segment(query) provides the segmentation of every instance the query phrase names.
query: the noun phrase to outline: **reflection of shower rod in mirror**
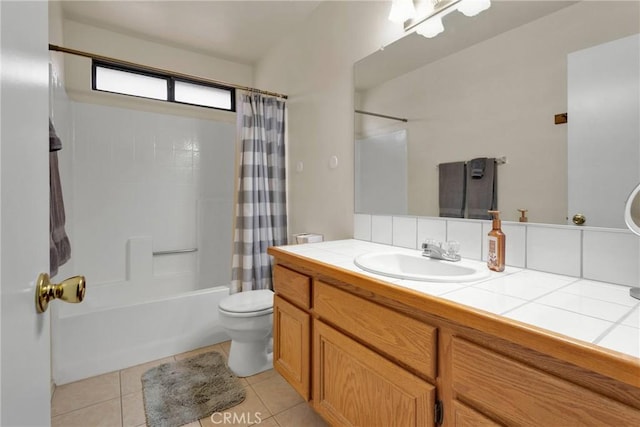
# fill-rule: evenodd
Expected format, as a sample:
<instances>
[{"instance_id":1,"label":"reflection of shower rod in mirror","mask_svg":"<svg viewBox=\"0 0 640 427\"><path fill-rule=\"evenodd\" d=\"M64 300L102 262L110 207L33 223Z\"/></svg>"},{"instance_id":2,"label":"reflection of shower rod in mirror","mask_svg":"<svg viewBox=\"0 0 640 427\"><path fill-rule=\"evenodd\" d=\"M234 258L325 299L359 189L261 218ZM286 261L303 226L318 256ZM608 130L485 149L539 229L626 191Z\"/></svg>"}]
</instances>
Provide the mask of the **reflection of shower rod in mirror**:
<instances>
[{"instance_id":1,"label":"reflection of shower rod in mirror","mask_svg":"<svg viewBox=\"0 0 640 427\"><path fill-rule=\"evenodd\" d=\"M387 115L371 112L355 109L357 110L354 110L355 113L373 116L387 119L400 121L404 122L408 122L408 119L404 118Z\"/></svg>"}]
</instances>

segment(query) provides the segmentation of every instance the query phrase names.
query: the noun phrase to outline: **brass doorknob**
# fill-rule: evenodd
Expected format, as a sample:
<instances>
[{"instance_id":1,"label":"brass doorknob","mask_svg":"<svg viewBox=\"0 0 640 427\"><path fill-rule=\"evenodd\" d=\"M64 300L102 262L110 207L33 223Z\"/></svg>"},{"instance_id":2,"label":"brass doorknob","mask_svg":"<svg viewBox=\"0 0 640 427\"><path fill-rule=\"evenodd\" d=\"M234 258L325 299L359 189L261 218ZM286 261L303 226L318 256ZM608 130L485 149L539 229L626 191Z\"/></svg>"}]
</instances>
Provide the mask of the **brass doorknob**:
<instances>
[{"instance_id":1,"label":"brass doorknob","mask_svg":"<svg viewBox=\"0 0 640 427\"><path fill-rule=\"evenodd\" d=\"M586 222L586 218L584 215L580 214L575 214L572 219L572 222L576 225L582 225Z\"/></svg>"},{"instance_id":2,"label":"brass doorknob","mask_svg":"<svg viewBox=\"0 0 640 427\"><path fill-rule=\"evenodd\" d=\"M84 276L76 276L69 278L58 284L52 284L48 274L43 273L39 275L36 286L35 304L37 313L42 313L47 310L49 302L54 299L60 299L66 302L73 303L79 303L83 301L85 295L86 285Z\"/></svg>"}]
</instances>

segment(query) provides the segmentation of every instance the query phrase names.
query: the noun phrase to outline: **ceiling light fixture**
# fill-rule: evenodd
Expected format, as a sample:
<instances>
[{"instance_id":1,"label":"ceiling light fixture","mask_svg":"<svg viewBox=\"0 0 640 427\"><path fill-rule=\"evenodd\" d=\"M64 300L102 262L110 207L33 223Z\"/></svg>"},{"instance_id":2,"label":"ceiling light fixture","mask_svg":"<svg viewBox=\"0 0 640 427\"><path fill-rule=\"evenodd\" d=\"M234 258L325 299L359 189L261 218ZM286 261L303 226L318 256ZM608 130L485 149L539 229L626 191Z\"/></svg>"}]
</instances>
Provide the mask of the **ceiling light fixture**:
<instances>
[{"instance_id":1,"label":"ceiling light fixture","mask_svg":"<svg viewBox=\"0 0 640 427\"><path fill-rule=\"evenodd\" d=\"M392 0L392 4L388 19L395 23L401 24L410 19L415 18L416 12L414 5L413 0Z\"/></svg>"},{"instance_id":2,"label":"ceiling light fixture","mask_svg":"<svg viewBox=\"0 0 640 427\"><path fill-rule=\"evenodd\" d=\"M389 17L390 20L397 23L403 23L405 31L409 31L413 29L419 34L429 38L434 37L444 31L444 27L442 18L452 12L458 10L466 16L472 17L487 9L491 6L491 0L416 0L414 5L414 0L393 0L392 7Z\"/></svg>"},{"instance_id":3,"label":"ceiling light fixture","mask_svg":"<svg viewBox=\"0 0 640 427\"><path fill-rule=\"evenodd\" d=\"M470 17L475 16L481 12L487 9L491 6L491 0L462 0L458 6L458 10L466 16Z\"/></svg>"}]
</instances>

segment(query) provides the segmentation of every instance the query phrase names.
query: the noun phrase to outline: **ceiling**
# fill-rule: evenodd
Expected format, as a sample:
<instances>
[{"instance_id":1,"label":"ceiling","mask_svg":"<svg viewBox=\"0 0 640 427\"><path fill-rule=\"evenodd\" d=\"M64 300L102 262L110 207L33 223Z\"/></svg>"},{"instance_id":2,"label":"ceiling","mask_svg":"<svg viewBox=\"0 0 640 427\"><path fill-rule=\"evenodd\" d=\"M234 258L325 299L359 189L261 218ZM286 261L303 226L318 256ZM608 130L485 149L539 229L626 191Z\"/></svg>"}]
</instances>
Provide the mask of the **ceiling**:
<instances>
[{"instance_id":1,"label":"ceiling","mask_svg":"<svg viewBox=\"0 0 640 427\"><path fill-rule=\"evenodd\" d=\"M267 52L308 17L320 3L320 1L303 0L291 1L248 1L240 0L230 1L204 0L196 1L179 0L173 1L133 1L93 0L91 1L62 1L63 16L68 19L168 45L194 51L240 63L251 65L256 63Z\"/></svg>"}]
</instances>

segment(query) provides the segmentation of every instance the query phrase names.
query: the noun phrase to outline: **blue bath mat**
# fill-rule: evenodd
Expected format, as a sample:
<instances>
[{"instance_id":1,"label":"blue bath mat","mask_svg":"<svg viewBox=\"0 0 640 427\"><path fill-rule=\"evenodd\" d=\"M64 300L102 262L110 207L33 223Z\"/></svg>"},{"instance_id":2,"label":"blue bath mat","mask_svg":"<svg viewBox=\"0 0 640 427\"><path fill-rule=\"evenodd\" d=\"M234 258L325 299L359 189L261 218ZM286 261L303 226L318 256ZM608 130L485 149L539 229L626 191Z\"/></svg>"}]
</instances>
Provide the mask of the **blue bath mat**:
<instances>
[{"instance_id":1,"label":"blue bath mat","mask_svg":"<svg viewBox=\"0 0 640 427\"><path fill-rule=\"evenodd\" d=\"M236 376L227 368L224 357L219 352L209 352L186 359L160 365L149 370L142 375L143 397L147 426L152 427L177 427L209 416L215 412L223 411L242 402L247 395L244 388Z\"/></svg>"}]
</instances>

